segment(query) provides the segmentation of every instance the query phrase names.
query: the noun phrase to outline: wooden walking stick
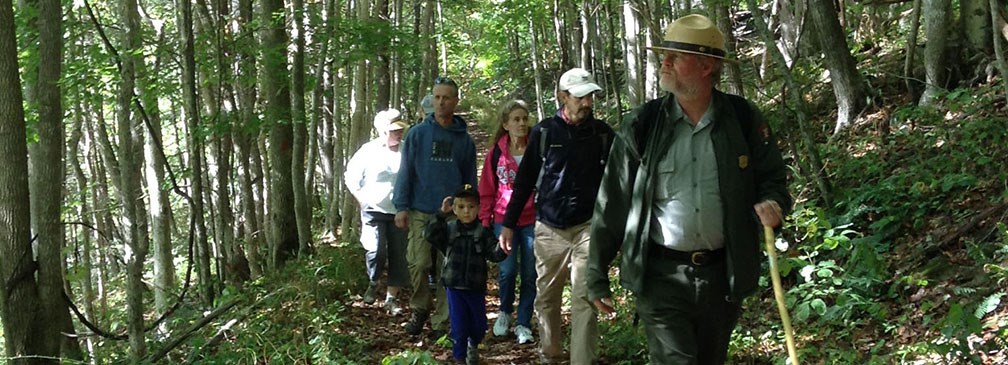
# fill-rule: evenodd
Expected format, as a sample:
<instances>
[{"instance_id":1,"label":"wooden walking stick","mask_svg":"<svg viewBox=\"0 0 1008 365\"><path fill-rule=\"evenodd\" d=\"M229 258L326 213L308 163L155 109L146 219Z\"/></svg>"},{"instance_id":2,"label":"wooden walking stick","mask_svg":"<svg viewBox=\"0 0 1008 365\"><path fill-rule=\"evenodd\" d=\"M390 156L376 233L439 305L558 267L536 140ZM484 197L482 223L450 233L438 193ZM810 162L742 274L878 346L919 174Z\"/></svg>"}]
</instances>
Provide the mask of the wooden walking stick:
<instances>
[{"instance_id":1,"label":"wooden walking stick","mask_svg":"<svg viewBox=\"0 0 1008 365\"><path fill-rule=\"evenodd\" d=\"M764 230L765 246L769 259L771 279L777 305L784 329L786 338L786 343L791 365L799 365L795 342L789 314L786 307L784 293L781 282L780 273L777 265L774 232L773 228L768 226L763 226Z\"/></svg>"}]
</instances>

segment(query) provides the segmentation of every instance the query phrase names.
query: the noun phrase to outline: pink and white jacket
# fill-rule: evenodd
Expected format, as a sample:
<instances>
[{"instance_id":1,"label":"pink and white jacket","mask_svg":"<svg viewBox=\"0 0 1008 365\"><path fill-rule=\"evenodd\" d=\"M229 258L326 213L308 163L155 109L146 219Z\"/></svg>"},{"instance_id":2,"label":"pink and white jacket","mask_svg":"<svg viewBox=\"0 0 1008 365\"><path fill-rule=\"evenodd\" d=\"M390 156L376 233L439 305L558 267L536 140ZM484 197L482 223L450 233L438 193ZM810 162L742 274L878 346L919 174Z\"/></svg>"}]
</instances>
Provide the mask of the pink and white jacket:
<instances>
[{"instance_id":1,"label":"pink and white jacket","mask_svg":"<svg viewBox=\"0 0 1008 365\"><path fill-rule=\"evenodd\" d=\"M483 225L489 227L493 223L501 223L512 194L519 164L510 153L509 146L510 136L506 134L497 141L496 146L501 151L496 166L496 171L493 171L493 148L486 154L479 180L478 190L480 197L480 207L479 218ZM518 227L535 223L534 193L527 201L517 222Z\"/></svg>"}]
</instances>

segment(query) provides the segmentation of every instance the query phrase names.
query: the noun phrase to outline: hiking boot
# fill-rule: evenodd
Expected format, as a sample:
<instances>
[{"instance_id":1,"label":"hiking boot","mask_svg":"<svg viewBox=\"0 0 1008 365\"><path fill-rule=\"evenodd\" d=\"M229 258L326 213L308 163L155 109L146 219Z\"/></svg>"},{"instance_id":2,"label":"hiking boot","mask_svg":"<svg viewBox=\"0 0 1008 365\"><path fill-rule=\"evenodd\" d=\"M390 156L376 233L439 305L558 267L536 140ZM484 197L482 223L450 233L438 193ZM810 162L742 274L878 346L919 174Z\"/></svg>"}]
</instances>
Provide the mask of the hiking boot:
<instances>
[{"instance_id":1,"label":"hiking boot","mask_svg":"<svg viewBox=\"0 0 1008 365\"><path fill-rule=\"evenodd\" d=\"M480 356L479 351L478 344L474 344L470 343L467 347L466 365L480 365Z\"/></svg>"},{"instance_id":2,"label":"hiking boot","mask_svg":"<svg viewBox=\"0 0 1008 365\"><path fill-rule=\"evenodd\" d=\"M510 314L502 312L498 312L498 316L493 327L493 334L498 337L505 336L508 332L510 324Z\"/></svg>"},{"instance_id":3,"label":"hiking boot","mask_svg":"<svg viewBox=\"0 0 1008 365\"><path fill-rule=\"evenodd\" d=\"M384 307L388 313L394 316L398 316L402 314L403 310L396 302L395 298L390 298L385 301Z\"/></svg>"},{"instance_id":4,"label":"hiking boot","mask_svg":"<svg viewBox=\"0 0 1008 365\"><path fill-rule=\"evenodd\" d=\"M532 332L530 328L523 325L517 325L514 331L517 337L519 344L524 344L534 342L534 338Z\"/></svg>"},{"instance_id":5,"label":"hiking boot","mask_svg":"<svg viewBox=\"0 0 1008 365\"><path fill-rule=\"evenodd\" d=\"M373 304L375 301L375 296L377 288L377 283L370 283L368 287L368 288L364 294L363 297L363 301L367 304Z\"/></svg>"},{"instance_id":6,"label":"hiking boot","mask_svg":"<svg viewBox=\"0 0 1008 365\"><path fill-rule=\"evenodd\" d=\"M425 311L418 311L413 312L413 313L410 319L405 326L405 332L411 336L415 336L419 335L422 331L427 320L429 316L429 313Z\"/></svg>"},{"instance_id":7,"label":"hiking boot","mask_svg":"<svg viewBox=\"0 0 1008 365\"><path fill-rule=\"evenodd\" d=\"M439 330L435 329L436 330L432 330L429 334L429 338L433 341L437 341L439 340L447 334L447 331L443 330Z\"/></svg>"}]
</instances>

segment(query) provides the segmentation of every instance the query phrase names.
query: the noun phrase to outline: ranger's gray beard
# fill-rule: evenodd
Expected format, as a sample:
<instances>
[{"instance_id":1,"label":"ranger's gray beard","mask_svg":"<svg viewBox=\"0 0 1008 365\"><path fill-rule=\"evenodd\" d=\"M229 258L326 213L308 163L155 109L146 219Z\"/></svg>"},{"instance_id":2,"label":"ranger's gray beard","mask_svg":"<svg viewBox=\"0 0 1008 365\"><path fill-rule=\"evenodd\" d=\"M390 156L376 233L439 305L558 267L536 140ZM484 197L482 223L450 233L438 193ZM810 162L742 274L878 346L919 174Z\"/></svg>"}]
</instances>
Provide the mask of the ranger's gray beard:
<instances>
[{"instance_id":1,"label":"ranger's gray beard","mask_svg":"<svg viewBox=\"0 0 1008 365\"><path fill-rule=\"evenodd\" d=\"M686 100L694 100L697 96L699 88L695 84L687 85L677 81L674 75L662 73L659 82L660 88L664 91L674 94L677 99Z\"/></svg>"}]
</instances>

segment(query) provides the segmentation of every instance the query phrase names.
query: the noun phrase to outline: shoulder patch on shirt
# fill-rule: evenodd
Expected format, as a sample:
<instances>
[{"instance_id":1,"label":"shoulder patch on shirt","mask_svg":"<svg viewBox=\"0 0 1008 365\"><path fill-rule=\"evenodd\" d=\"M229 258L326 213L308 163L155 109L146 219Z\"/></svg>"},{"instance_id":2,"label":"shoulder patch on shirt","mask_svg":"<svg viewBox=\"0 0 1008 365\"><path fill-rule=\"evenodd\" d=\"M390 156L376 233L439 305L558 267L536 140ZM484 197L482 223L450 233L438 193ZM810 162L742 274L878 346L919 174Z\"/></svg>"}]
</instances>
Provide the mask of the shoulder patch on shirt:
<instances>
[{"instance_id":1,"label":"shoulder patch on shirt","mask_svg":"<svg viewBox=\"0 0 1008 365\"><path fill-rule=\"evenodd\" d=\"M748 167L749 162L749 158L748 155L743 155L738 157L738 164L740 169L744 169Z\"/></svg>"}]
</instances>

